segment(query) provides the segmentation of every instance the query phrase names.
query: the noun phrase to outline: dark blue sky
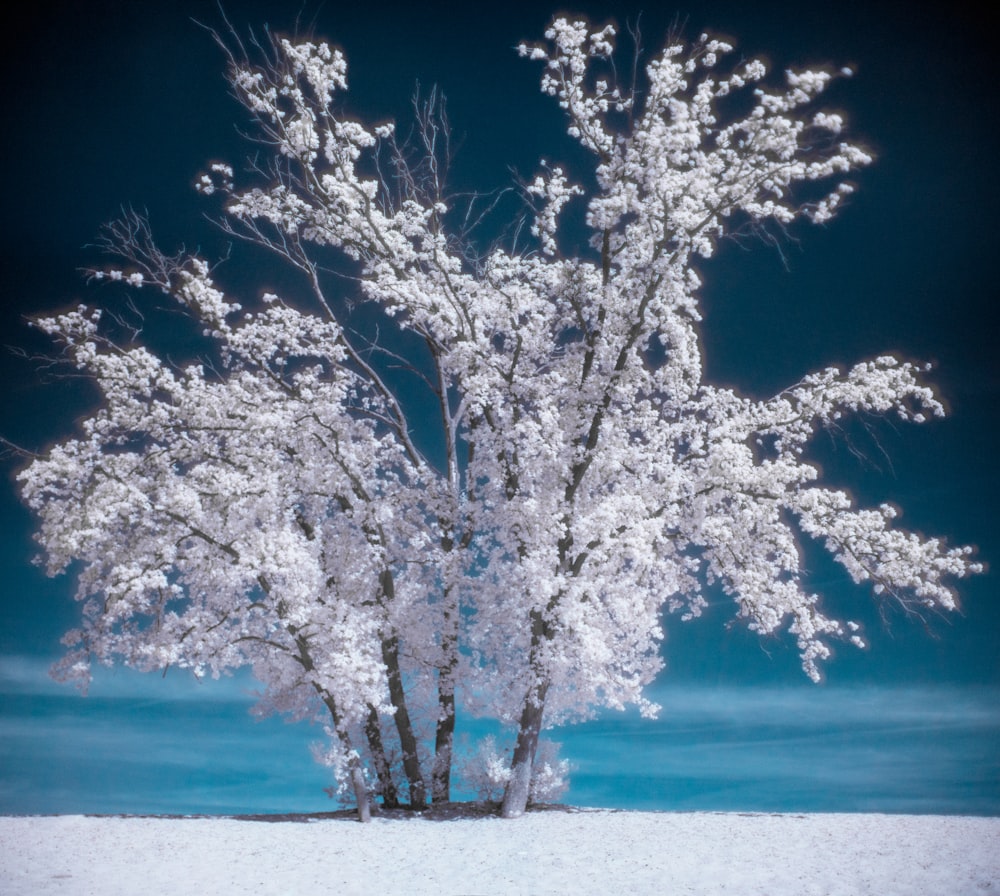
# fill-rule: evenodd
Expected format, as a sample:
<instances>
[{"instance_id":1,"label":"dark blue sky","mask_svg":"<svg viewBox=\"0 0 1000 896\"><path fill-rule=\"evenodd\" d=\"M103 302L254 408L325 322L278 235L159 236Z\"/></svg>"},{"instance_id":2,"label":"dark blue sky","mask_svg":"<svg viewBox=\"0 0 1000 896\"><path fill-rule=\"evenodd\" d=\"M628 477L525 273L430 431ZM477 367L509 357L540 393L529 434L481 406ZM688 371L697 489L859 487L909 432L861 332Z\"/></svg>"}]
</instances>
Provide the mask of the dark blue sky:
<instances>
[{"instance_id":1,"label":"dark blue sky","mask_svg":"<svg viewBox=\"0 0 1000 896\"><path fill-rule=\"evenodd\" d=\"M995 213L998 206L997 123L992 53L983 22L959 4L925 11L910 3L871 3L850 12L829 3L576 3L595 22L641 20L644 45L654 51L676 19L691 37L706 29L730 35L746 55L767 55L775 69L827 62L855 67L857 75L834 89L829 103L847 112L851 134L875 150L878 162L855 179L859 187L849 206L830 226L795 228L779 251L762 245L726 246L704 266L705 351L710 378L762 397L821 366L850 363L888 351L937 364L933 377L951 411L945 422L876 430L892 464L858 434L871 463L859 463L842 443L824 442L816 449L827 474L865 501L896 501L908 527L978 546L987 564L1000 559L1000 479L995 462L1000 404ZM202 215L213 210L190 187L212 159L240 160L246 153L234 129L241 116L224 83L222 54L192 18L219 27L218 8L202 0L147 4L96 2L42 12L4 53L6 121L2 169L6 174L0 273L0 341L32 353L46 348L24 325L22 316L100 297L85 287L76 270L98 259L87 245L124 204L147 209L164 248L222 245ZM553 102L538 92L539 66L516 58L514 44L539 37L552 11L543 4L507 2L486 13L474 4L260 2L226 3L232 24L286 30L309 30L342 46L349 62L349 106L368 118L405 118L415 82L442 87L460 148L455 171L458 186L490 189L507 184L509 166L530 175L539 159L578 161ZM1000 608L994 572L962 584L963 613L922 623L891 615L884 627L868 594L854 589L817 555L814 564L815 585L843 612L867 620L871 651L843 650L827 669L830 684L999 683ZM7 460L0 493L0 657L52 659L77 614L68 580L48 581L31 566L31 521L16 499L12 476L18 463ZM762 644L739 628L727 629L732 603L724 600L694 625L670 624L667 648L670 680L717 684L763 683L805 687L793 644L783 640ZM36 365L7 352L0 354L0 435L34 449L69 433L93 400L83 384L44 381Z\"/></svg>"}]
</instances>

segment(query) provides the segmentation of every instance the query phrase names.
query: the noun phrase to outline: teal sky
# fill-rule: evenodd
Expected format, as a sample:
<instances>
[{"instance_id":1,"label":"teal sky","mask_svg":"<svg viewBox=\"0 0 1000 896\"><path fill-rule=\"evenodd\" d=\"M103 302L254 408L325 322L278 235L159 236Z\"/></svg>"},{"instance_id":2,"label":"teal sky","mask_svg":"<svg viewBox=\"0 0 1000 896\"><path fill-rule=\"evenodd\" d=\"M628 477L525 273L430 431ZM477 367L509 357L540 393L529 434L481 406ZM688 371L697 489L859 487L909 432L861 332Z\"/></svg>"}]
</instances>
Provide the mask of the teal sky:
<instances>
[{"instance_id":1,"label":"teal sky","mask_svg":"<svg viewBox=\"0 0 1000 896\"><path fill-rule=\"evenodd\" d=\"M926 426L881 426L852 434L867 459L860 462L842 441L820 441L816 450L825 475L868 503L891 500L902 507L904 526L978 547L981 559L995 566L1000 553L1000 481L996 464L1000 379L994 213L998 204L997 139L992 54L981 23L958 7L921 12L909 3L872 3L849 13L828 4L697 2L681 5L577 3L594 23L641 21L644 47L653 51L676 20L690 37L708 29L729 36L746 55L766 55L775 68L827 63L855 67L856 77L838 84L828 102L847 113L851 135L874 149L877 163L856 178L858 190L847 209L827 227L797 227L779 247L728 244L703 267L705 356L710 379L763 397L814 369L889 352L936 363L933 377L951 414ZM123 205L146 208L164 246L222 247L202 214L211 211L190 187L213 159L240 160L246 152L233 127L240 111L227 93L219 50L193 19L219 27L219 11L212 1L149 4L93 3L39 18L4 57L8 132L0 148L7 177L0 272L0 342L30 355L47 348L23 323L23 316L101 297L85 287L77 270L98 259L87 245ZM225 3L232 24L290 32L296 25L341 45L349 59L349 107L367 118L405 120L414 84L438 84L446 94L458 148L456 186L489 189L508 184L510 166L529 176L540 159L578 161L553 102L538 92L539 67L516 58L514 44L540 36L552 11L543 5L512 2L485 13L472 4L288 3L259 1ZM730 622L732 601L720 597L698 623L669 620L664 685L721 689L731 701L741 688L808 695L832 732L843 689L908 688L938 712L980 717L991 701L963 705L954 693L995 694L1000 684L1000 606L994 572L961 584L962 613L920 621L890 611L884 620L867 592L857 589L818 554L809 557L815 586L833 606L865 622L871 650L843 649L827 668L827 685L815 689L802 676L793 642L783 639L763 642ZM32 564L31 520L17 501L13 480L18 460L6 458L0 495L0 724L5 736L48 737L98 752L116 737L138 737L81 697L73 709L44 702L73 692L45 681L43 671L59 651L58 638L77 621L70 580L46 580ZM0 356L0 435L34 450L68 434L93 401L84 383L47 379L38 364L7 351ZM184 691L184 705L206 708L198 723L183 714L189 733L213 745L197 767L252 742L228 743L210 721L222 698L209 687ZM24 756L0 752L0 813L13 783L32 779L29 745ZM151 676L129 684L129 694L169 702L178 686ZM996 781L996 752L978 747L980 778ZM955 745L943 734L925 741L945 761ZM213 775L205 770L192 776L192 792L211 790ZM309 765L306 740L296 740L297 760ZM268 276L266 269L240 271L250 283ZM69 727L51 727L53 712ZM242 766L224 775L254 774Z\"/></svg>"}]
</instances>

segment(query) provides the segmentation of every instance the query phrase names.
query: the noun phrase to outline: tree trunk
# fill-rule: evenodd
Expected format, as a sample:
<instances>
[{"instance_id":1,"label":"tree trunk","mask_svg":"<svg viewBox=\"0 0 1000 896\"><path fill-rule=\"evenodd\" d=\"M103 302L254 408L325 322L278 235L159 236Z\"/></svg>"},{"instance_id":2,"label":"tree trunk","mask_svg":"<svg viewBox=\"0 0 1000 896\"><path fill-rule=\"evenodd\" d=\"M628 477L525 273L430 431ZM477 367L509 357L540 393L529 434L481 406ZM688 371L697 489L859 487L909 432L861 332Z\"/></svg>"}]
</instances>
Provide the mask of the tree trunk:
<instances>
[{"instance_id":1,"label":"tree trunk","mask_svg":"<svg viewBox=\"0 0 1000 896\"><path fill-rule=\"evenodd\" d=\"M329 710L335 731L345 753L349 757L348 764L349 773L357 805L359 821L363 823L370 822L371 818L369 797L360 760L352 747L349 735L340 727L340 717L333 696L313 681L313 686Z\"/></svg>"},{"instance_id":2,"label":"tree trunk","mask_svg":"<svg viewBox=\"0 0 1000 896\"><path fill-rule=\"evenodd\" d=\"M351 766L351 777L357 805L359 822L364 823L369 823L371 819L370 805L363 772L359 761L354 759Z\"/></svg>"},{"instance_id":3,"label":"tree trunk","mask_svg":"<svg viewBox=\"0 0 1000 896\"><path fill-rule=\"evenodd\" d=\"M313 688L329 711L334 729L349 760L349 771L358 809L359 822L371 821L369 798L360 761L352 747L350 737L341 726L339 712L333 695L323 687L313 678L311 682ZM288 630L294 638L299 652L296 658L306 673L311 675L315 670L307 639L295 627L287 626ZM259 578L266 593L270 591L265 579Z\"/></svg>"},{"instance_id":4,"label":"tree trunk","mask_svg":"<svg viewBox=\"0 0 1000 896\"><path fill-rule=\"evenodd\" d=\"M453 753L454 734L456 718L455 697L455 672L457 664L458 610L450 605L450 595L445 594L446 607L443 616L442 645L442 661L438 673L438 717L436 729L434 765L432 771L432 802L437 803L449 802L450 798L450 776Z\"/></svg>"},{"instance_id":5,"label":"tree trunk","mask_svg":"<svg viewBox=\"0 0 1000 896\"><path fill-rule=\"evenodd\" d=\"M455 719L454 698L453 694L449 697L442 693L439 697L439 710L441 714L437 723L435 745L435 754L432 772L432 802L436 804L450 802L450 778L453 750Z\"/></svg>"},{"instance_id":6,"label":"tree trunk","mask_svg":"<svg viewBox=\"0 0 1000 896\"><path fill-rule=\"evenodd\" d=\"M365 729L367 739L372 756L384 808L398 808L398 793L385 752L382 740L378 714L374 707L370 707Z\"/></svg>"},{"instance_id":7,"label":"tree trunk","mask_svg":"<svg viewBox=\"0 0 1000 896\"><path fill-rule=\"evenodd\" d=\"M540 735L548 686L547 682L540 682L529 689L525 699L520 720L517 740L512 760L511 777L505 790L501 813L503 818L515 818L523 815L529 799L532 769Z\"/></svg>"},{"instance_id":8,"label":"tree trunk","mask_svg":"<svg viewBox=\"0 0 1000 896\"><path fill-rule=\"evenodd\" d=\"M409 786L411 808L419 810L426 808L426 790L421 770L417 743L407 708L398 655L398 638L394 635L382 640L382 655L386 670L391 703L395 710L394 719L400 740L404 770Z\"/></svg>"},{"instance_id":9,"label":"tree trunk","mask_svg":"<svg viewBox=\"0 0 1000 896\"><path fill-rule=\"evenodd\" d=\"M432 802L437 803L447 803L450 799L450 776L453 753L455 718L454 684L452 680L449 684L439 684L439 716L436 729L434 765L432 771ZM440 675L451 674L452 670L442 669Z\"/></svg>"}]
</instances>

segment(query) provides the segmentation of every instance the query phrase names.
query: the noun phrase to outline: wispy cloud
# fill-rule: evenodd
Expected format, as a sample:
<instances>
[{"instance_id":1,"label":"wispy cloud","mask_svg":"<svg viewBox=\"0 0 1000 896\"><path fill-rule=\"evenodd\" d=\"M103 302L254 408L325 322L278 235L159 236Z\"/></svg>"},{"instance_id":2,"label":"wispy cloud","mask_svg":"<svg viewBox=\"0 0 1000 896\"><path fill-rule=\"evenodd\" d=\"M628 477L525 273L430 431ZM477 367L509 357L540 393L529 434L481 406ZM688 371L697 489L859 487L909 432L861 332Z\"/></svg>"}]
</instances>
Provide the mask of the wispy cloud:
<instances>
[{"instance_id":1,"label":"wispy cloud","mask_svg":"<svg viewBox=\"0 0 1000 896\"><path fill-rule=\"evenodd\" d=\"M308 746L323 734L309 725L288 725L276 718L258 721L249 714L250 702L242 690L227 682L218 692L207 685L192 691L192 685L150 689L138 675L102 683L90 697L83 698L70 688L53 688L32 673L33 664L6 664L0 694L0 813L226 813L256 811L322 810L332 808L323 788L330 783L328 774L313 762ZM150 684L166 685L155 678Z\"/></svg>"},{"instance_id":2,"label":"wispy cloud","mask_svg":"<svg viewBox=\"0 0 1000 896\"><path fill-rule=\"evenodd\" d=\"M652 697L664 706L658 721L640 719L635 712L607 714L591 722L548 732L574 766L568 802L641 809L718 809L760 811L857 811L1000 814L1000 690L954 687L866 688L798 687L702 687L667 684L655 687ZM48 679L48 663L38 658L0 657L0 812L201 812L306 811L332 808L323 791L329 775L312 761L308 745L323 738L317 727L254 720L248 712L255 684L249 677L198 683L189 674L172 672L165 679L118 670L100 670L89 698L80 698L73 689ZM461 717L459 730L471 743L497 726Z\"/></svg>"},{"instance_id":3,"label":"wispy cloud","mask_svg":"<svg viewBox=\"0 0 1000 896\"><path fill-rule=\"evenodd\" d=\"M831 811L862 811L1000 813L1000 694L992 689L933 688L662 688L656 696L664 707L659 720L651 723L628 716L608 717L556 734L577 766L570 795L575 802L618 805L626 795L634 807Z\"/></svg>"},{"instance_id":4,"label":"wispy cloud","mask_svg":"<svg viewBox=\"0 0 1000 896\"><path fill-rule=\"evenodd\" d=\"M187 669L168 670L165 674L141 673L122 667L108 668L95 665L93 672L93 681L88 691L89 697L126 698L147 698L155 700L238 701L249 702L260 686L247 672L216 679L198 679ZM49 673L54 660L36 656L16 655L0 655L0 694L26 694L60 696L69 696L77 693L73 685L55 681Z\"/></svg>"}]
</instances>

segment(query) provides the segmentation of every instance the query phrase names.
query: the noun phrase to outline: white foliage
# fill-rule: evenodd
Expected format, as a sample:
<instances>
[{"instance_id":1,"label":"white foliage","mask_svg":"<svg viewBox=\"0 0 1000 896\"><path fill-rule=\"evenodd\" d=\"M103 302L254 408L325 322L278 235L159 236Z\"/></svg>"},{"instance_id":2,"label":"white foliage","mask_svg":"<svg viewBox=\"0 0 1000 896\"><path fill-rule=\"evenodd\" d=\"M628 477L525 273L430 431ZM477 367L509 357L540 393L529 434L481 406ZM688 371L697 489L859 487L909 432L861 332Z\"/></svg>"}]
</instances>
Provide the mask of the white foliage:
<instances>
[{"instance_id":1,"label":"white foliage","mask_svg":"<svg viewBox=\"0 0 1000 896\"><path fill-rule=\"evenodd\" d=\"M536 803L557 803L569 788L569 780L570 764L568 760L558 758L560 745L549 740L540 740L532 769L530 789L530 800Z\"/></svg>"},{"instance_id":2,"label":"white foliage","mask_svg":"<svg viewBox=\"0 0 1000 896\"><path fill-rule=\"evenodd\" d=\"M475 791L479 800L495 802L500 800L511 776L509 754L497 748L495 736L489 735L479 741L474 752L462 758L458 770L459 775L465 787Z\"/></svg>"},{"instance_id":3,"label":"white foliage","mask_svg":"<svg viewBox=\"0 0 1000 896\"><path fill-rule=\"evenodd\" d=\"M463 757L458 771L464 786L475 791L478 799L483 801L498 802L511 778L510 753L498 748L495 737L489 734L479 741L474 752ZM531 774L530 799L536 803L555 803L564 795L569 786L570 762L558 758L560 745L544 739L539 742Z\"/></svg>"}]
</instances>

